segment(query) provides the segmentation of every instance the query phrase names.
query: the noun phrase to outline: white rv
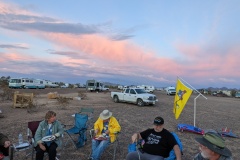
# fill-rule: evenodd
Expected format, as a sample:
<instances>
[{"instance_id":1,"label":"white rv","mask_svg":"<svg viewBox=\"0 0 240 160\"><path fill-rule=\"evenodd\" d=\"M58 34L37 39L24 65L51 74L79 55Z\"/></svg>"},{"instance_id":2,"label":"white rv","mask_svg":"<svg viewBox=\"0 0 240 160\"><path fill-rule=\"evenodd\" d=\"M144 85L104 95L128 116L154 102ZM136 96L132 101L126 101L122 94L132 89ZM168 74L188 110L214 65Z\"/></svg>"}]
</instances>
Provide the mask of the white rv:
<instances>
[{"instance_id":1,"label":"white rv","mask_svg":"<svg viewBox=\"0 0 240 160\"><path fill-rule=\"evenodd\" d=\"M154 86L146 85L139 85L141 86L137 86L137 88L143 89L147 92L152 93L154 92L155 88Z\"/></svg>"},{"instance_id":2,"label":"white rv","mask_svg":"<svg viewBox=\"0 0 240 160\"><path fill-rule=\"evenodd\" d=\"M53 82L52 82L49 80L44 80L44 85L49 88L55 88L59 86Z\"/></svg>"},{"instance_id":3,"label":"white rv","mask_svg":"<svg viewBox=\"0 0 240 160\"><path fill-rule=\"evenodd\" d=\"M43 89L45 88L44 81L45 80L37 79L21 78L11 78L9 82L9 88L24 88L28 89L26 88L33 89Z\"/></svg>"},{"instance_id":4,"label":"white rv","mask_svg":"<svg viewBox=\"0 0 240 160\"><path fill-rule=\"evenodd\" d=\"M96 80L87 80L86 83L86 90L91 91L91 92L94 91L102 91L104 86L103 83Z\"/></svg>"}]
</instances>

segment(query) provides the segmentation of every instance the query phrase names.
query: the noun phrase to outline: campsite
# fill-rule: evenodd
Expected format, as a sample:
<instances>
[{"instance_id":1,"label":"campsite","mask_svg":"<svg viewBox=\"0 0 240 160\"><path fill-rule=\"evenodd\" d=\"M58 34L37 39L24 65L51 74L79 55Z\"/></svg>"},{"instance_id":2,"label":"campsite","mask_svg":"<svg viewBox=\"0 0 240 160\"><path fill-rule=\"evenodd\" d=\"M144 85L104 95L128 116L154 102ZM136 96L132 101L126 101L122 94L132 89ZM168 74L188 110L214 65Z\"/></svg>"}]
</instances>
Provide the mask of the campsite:
<instances>
[{"instance_id":1,"label":"campsite","mask_svg":"<svg viewBox=\"0 0 240 160\"><path fill-rule=\"evenodd\" d=\"M178 120L176 120L173 113L173 106L174 96L167 95L165 91L154 91L154 94L158 97L158 102L153 106L149 106L139 107L135 104L121 103L116 103L111 99L109 91L101 92L88 92L83 88L69 89L71 88L47 88L43 90L37 89L15 89L12 91L19 91L19 93L34 93L33 101L34 107L30 109L24 108L13 108L13 101L9 100L1 101L0 109L2 110L4 117L0 118L1 132L7 135L13 144L18 141L18 134L22 132L24 139L27 139L27 122L35 120L43 120L46 112L49 110L54 110L57 114L57 119L64 124L70 125L74 125L74 118L71 116L75 113L78 113L81 107L94 108L93 120L89 123L91 128L93 124L97 119L100 113L105 109L107 109L113 112L113 116L117 118L122 128L119 138L119 146L116 159L119 160L124 160L127 154L127 148L131 141L132 134L146 129L152 127L153 119L157 116L163 117L165 121L165 128L176 133L180 138L183 144L183 160L191 160L198 151L198 143L193 139L202 135L200 135L189 132L180 132L176 129L178 124L183 123L193 125L194 116L194 99L198 94L193 93L189 99ZM211 129L218 130L227 127L233 131L236 135L240 136L240 115L239 117L240 109L240 99L238 98L218 97L205 95L207 100L200 96L196 101L196 126L202 129ZM76 150L70 142L60 150L60 160L87 160L91 147L91 141L88 136L87 144L81 148ZM240 155L239 149L240 145L240 139L238 138L224 137L226 145L231 151L233 155L233 159L238 159ZM62 97L69 97L69 104L64 107L60 105L56 99L49 99L47 94L55 92ZM26 152L20 152L14 154L14 159L22 159ZM102 160L111 159L107 153L103 153ZM79 92L85 95L85 97L80 99L74 98L79 96ZM63 143L68 138L65 134L63 137Z\"/></svg>"}]
</instances>

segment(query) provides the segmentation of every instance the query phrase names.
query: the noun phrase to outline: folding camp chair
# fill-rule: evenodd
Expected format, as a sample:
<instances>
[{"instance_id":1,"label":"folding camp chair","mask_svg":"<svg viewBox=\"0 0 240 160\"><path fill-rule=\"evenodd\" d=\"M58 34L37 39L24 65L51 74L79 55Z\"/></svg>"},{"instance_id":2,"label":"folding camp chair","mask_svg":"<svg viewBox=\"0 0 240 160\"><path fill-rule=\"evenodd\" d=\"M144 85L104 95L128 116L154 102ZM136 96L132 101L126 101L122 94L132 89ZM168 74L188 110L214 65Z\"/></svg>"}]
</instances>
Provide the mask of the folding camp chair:
<instances>
[{"instance_id":1,"label":"folding camp chair","mask_svg":"<svg viewBox=\"0 0 240 160\"><path fill-rule=\"evenodd\" d=\"M31 144L32 148L32 152L28 154L31 155L32 155L32 160L33 160L34 152L34 140L35 142L34 137L36 132L39 125L41 121L32 121L28 122L28 129L27 133L29 142ZM30 132L31 130L31 134L30 136Z\"/></svg>"},{"instance_id":2,"label":"folding camp chair","mask_svg":"<svg viewBox=\"0 0 240 160\"><path fill-rule=\"evenodd\" d=\"M104 151L103 155L103 157L106 152L108 154L106 159L106 156L104 159L108 160L107 159L115 160L116 158L116 154L119 153L121 156L121 150L120 146L119 137L120 132L117 132L115 133L116 139L114 142L110 143L110 144L106 150ZM88 132L90 132L90 138L92 139L94 135L94 129L92 129ZM89 157L90 157L92 153L92 149L89 155ZM117 151L118 149L118 152Z\"/></svg>"},{"instance_id":3,"label":"folding camp chair","mask_svg":"<svg viewBox=\"0 0 240 160\"><path fill-rule=\"evenodd\" d=\"M119 137L120 132L117 132L116 134L115 132L116 140L109 145L105 152L109 154L111 156L107 156L109 157L108 159L116 160L114 159L116 159L116 155L118 152L121 156L121 151Z\"/></svg>"},{"instance_id":4,"label":"folding camp chair","mask_svg":"<svg viewBox=\"0 0 240 160\"><path fill-rule=\"evenodd\" d=\"M90 120L90 122L93 118L94 109L92 108L81 108L79 114L87 114L88 116L88 120ZM88 123L89 123L89 122L88 121Z\"/></svg>"},{"instance_id":5,"label":"folding camp chair","mask_svg":"<svg viewBox=\"0 0 240 160\"><path fill-rule=\"evenodd\" d=\"M21 145L17 143L12 145L11 150L11 158L9 159L13 159L14 154L18 153L16 152L26 151L25 159L26 159L31 155L33 160L34 146L34 136L39 125L39 123L42 121L30 121L32 122L28 122L28 130L27 128L28 141L24 141L23 145L24 144L29 144L25 146L24 147L21 143ZM30 134L31 131L31 136Z\"/></svg>"},{"instance_id":6,"label":"folding camp chair","mask_svg":"<svg viewBox=\"0 0 240 160\"><path fill-rule=\"evenodd\" d=\"M181 141L177 134L175 132L171 132L174 137L176 140L180 149L182 156L183 154L183 146ZM176 156L174 150L172 149L169 154L169 157L164 159L165 160L175 160L176 158Z\"/></svg>"},{"instance_id":7,"label":"folding camp chair","mask_svg":"<svg viewBox=\"0 0 240 160\"><path fill-rule=\"evenodd\" d=\"M34 144L35 140L34 137L38 127L41 121L31 121L29 122L28 123L28 128L27 132L29 144L31 145L31 152L30 152L26 154L26 158L31 155L32 160L34 159L35 151ZM45 158L48 154L47 151L46 153L45 151ZM59 156L59 154L57 154L56 159L57 160L59 160L57 156ZM30 134L31 132L31 136Z\"/></svg>"},{"instance_id":8,"label":"folding camp chair","mask_svg":"<svg viewBox=\"0 0 240 160\"><path fill-rule=\"evenodd\" d=\"M75 122L74 127L70 128L71 129L65 130L65 131L68 136L68 139L66 143L65 142L65 146L67 145L70 140L71 142L74 146L77 149L83 146L84 145L85 145L87 139L86 137L87 123L88 119L88 115L86 114L82 114L76 113L75 116ZM74 140L74 135L78 135L78 139L76 140Z\"/></svg>"}]
</instances>

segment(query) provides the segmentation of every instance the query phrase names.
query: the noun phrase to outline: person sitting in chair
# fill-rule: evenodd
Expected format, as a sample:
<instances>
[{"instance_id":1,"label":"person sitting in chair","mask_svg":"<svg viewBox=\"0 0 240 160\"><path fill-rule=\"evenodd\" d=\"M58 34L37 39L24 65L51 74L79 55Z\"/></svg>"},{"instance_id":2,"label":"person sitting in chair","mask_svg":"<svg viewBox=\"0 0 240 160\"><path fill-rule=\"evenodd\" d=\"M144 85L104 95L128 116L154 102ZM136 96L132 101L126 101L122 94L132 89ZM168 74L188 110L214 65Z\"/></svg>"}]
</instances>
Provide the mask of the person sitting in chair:
<instances>
[{"instance_id":1,"label":"person sitting in chair","mask_svg":"<svg viewBox=\"0 0 240 160\"><path fill-rule=\"evenodd\" d=\"M171 150L173 149L175 153L177 160L181 160L181 152L177 142L173 135L167 130L164 127L164 119L161 117L156 117L153 124L154 124L153 128L145 130L145 131L138 133L133 134L132 139L132 143L134 143L139 139L140 139L144 142L142 142L143 146L140 150L128 153L126 159L127 160L140 160L138 159L145 160L163 160L168 157Z\"/></svg>"},{"instance_id":2,"label":"person sitting in chair","mask_svg":"<svg viewBox=\"0 0 240 160\"><path fill-rule=\"evenodd\" d=\"M35 138L36 154L36 160L43 160L44 154L44 152L48 152L49 158L49 160L55 160L56 156L56 150L58 146L59 146L61 142L59 138L63 133L64 131L61 124L57 119L56 121L56 113L52 111L48 111L45 116L45 120L41 121L39 125L34 138ZM48 140L44 141L43 142L42 138L45 137L47 136L51 137Z\"/></svg>"},{"instance_id":3,"label":"person sitting in chair","mask_svg":"<svg viewBox=\"0 0 240 160\"><path fill-rule=\"evenodd\" d=\"M232 160L232 154L230 150L225 146L224 139L216 132L207 132L200 138L195 138L195 139L199 144L199 148L200 152L194 157L194 160Z\"/></svg>"},{"instance_id":4,"label":"person sitting in chair","mask_svg":"<svg viewBox=\"0 0 240 160\"><path fill-rule=\"evenodd\" d=\"M0 156L2 154L4 156L2 160L9 160L9 147L11 144L11 143L6 135L5 135L1 133L0 134Z\"/></svg>"},{"instance_id":5,"label":"person sitting in chair","mask_svg":"<svg viewBox=\"0 0 240 160\"><path fill-rule=\"evenodd\" d=\"M94 124L94 128L95 136L92 140L92 154L90 158L89 159L95 160L99 160L103 152L108 146L111 143L115 141L116 137L115 133L120 132L121 128L118 122L115 117L112 116L112 112L111 112L108 110L104 110L100 115L98 119Z\"/></svg>"}]
</instances>

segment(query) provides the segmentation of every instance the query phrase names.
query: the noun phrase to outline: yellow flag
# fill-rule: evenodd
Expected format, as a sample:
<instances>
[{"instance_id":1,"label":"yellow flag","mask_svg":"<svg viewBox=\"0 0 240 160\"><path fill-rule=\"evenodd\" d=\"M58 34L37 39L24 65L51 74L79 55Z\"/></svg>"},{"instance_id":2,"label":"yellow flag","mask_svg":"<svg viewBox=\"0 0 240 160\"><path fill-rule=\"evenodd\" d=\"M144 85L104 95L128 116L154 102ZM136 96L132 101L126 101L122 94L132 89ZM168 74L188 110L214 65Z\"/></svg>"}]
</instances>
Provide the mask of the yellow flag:
<instances>
[{"instance_id":1,"label":"yellow flag","mask_svg":"<svg viewBox=\"0 0 240 160\"><path fill-rule=\"evenodd\" d=\"M174 100L174 104L173 113L175 114L175 118L178 119L188 100L192 93L192 90L184 85L178 78L176 86L176 94Z\"/></svg>"}]
</instances>

